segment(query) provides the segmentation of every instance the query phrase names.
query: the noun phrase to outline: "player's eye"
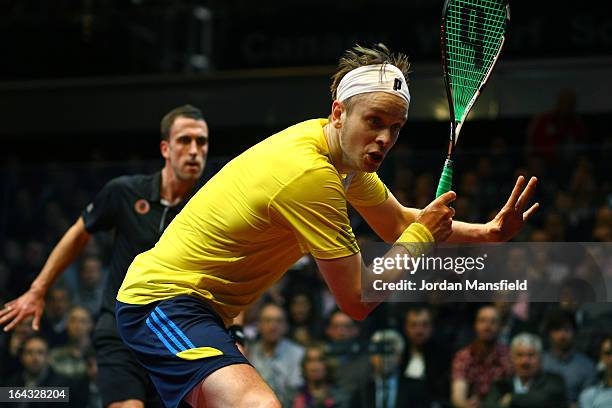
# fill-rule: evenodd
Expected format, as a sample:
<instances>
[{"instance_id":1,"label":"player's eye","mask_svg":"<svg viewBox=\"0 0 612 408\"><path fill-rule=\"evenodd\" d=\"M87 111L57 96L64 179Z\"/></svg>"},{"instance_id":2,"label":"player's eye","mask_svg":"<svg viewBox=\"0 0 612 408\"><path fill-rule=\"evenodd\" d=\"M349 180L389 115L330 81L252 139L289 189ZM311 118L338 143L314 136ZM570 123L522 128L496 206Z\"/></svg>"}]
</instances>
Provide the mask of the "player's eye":
<instances>
[{"instance_id":1,"label":"player's eye","mask_svg":"<svg viewBox=\"0 0 612 408\"><path fill-rule=\"evenodd\" d=\"M372 116L367 119L369 124L373 127L381 127L382 125L382 121L379 117L373 116Z\"/></svg>"}]
</instances>

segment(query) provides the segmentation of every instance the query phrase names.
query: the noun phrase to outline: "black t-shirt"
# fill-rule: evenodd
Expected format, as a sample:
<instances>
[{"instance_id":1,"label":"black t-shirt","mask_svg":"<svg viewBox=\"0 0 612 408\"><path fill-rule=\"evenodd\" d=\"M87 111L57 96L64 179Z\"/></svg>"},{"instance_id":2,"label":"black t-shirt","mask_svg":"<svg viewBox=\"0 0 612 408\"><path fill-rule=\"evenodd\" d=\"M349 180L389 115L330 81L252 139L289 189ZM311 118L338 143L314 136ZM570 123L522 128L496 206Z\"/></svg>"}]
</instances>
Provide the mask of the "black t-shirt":
<instances>
[{"instance_id":1,"label":"black t-shirt","mask_svg":"<svg viewBox=\"0 0 612 408\"><path fill-rule=\"evenodd\" d=\"M177 205L170 207L163 204L160 197L161 172L148 175L140 175L122 176L109 181L82 213L86 230L90 233L114 230L114 240L110 263L109 274L104 290L101 310L101 314L108 311L114 315L116 294L123 281L128 268L135 256L153 247L160 237L162 233L179 211L183 208L189 197Z\"/></svg>"}]
</instances>

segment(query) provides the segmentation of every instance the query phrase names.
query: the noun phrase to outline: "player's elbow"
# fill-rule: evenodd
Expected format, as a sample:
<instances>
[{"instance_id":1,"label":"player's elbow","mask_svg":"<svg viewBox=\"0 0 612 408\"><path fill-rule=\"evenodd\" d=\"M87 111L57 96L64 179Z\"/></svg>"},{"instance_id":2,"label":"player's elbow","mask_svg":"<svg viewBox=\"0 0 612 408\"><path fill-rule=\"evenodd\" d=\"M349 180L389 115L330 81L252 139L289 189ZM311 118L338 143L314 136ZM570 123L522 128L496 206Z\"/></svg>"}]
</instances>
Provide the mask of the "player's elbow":
<instances>
[{"instance_id":1,"label":"player's elbow","mask_svg":"<svg viewBox=\"0 0 612 408\"><path fill-rule=\"evenodd\" d=\"M360 302L342 302L338 304L340 310L354 320L361 321L365 319L369 314L369 309L365 307L365 305Z\"/></svg>"}]
</instances>

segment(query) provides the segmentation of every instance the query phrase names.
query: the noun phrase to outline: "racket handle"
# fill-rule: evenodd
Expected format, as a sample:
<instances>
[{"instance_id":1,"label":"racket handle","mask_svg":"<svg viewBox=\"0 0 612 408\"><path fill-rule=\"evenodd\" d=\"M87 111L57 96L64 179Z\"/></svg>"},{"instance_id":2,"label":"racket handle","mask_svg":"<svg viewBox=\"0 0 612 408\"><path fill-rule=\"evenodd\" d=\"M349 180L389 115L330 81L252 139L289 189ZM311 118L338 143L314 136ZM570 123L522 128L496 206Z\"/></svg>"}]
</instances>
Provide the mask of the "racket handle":
<instances>
[{"instance_id":1,"label":"racket handle","mask_svg":"<svg viewBox=\"0 0 612 408\"><path fill-rule=\"evenodd\" d=\"M450 190L452 186L453 170L453 161L449 159L446 159L444 166L438 185L436 193L436 198Z\"/></svg>"}]
</instances>

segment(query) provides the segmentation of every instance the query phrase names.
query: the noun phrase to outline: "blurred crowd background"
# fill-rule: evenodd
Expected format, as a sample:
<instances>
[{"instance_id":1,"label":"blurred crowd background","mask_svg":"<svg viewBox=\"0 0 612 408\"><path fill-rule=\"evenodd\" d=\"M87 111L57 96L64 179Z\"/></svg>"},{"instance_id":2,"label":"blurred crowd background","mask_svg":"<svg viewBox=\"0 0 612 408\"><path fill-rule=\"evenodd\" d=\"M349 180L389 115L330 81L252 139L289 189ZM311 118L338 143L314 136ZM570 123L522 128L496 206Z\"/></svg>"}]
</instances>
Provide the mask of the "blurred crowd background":
<instances>
[{"instance_id":1,"label":"blurred crowd background","mask_svg":"<svg viewBox=\"0 0 612 408\"><path fill-rule=\"evenodd\" d=\"M293 5L276 2L162 1L56 1L44 3L21 0L2 3L0 44L5 50L0 72L0 136L7 147L0 165L0 305L24 292L40 271L51 249L107 181L122 174L151 173L160 167L157 127L164 111L188 102L201 108L211 129L206 178L214 174L224 163L254 143L297 121L326 116L330 103L326 89L333 65L344 49L358 42L382 41L395 50L407 52L415 63L413 105L407 126L378 174L403 204L422 208L432 200L446 149L448 124L437 54L438 2L381 0L373 10L367 1L345 2L298 1ZM581 303L568 283L589 273L584 263L558 272L557 286L568 288L558 303L507 302L473 303L384 304L364 322L355 322L339 311L311 259L305 257L247 313L248 356L287 407L509 407L508 396L531 407L612 407L612 303ZM515 5L508 46L498 69L459 140L454 183L456 219L475 222L490 220L507 198L518 175L537 176L540 210L515 240L523 242L612 242L612 105L608 94L612 65L612 20L594 6L575 5L574 14L547 20L545 11L554 1L531 6ZM34 337L28 321L0 337L0 383L10 385L11 378L25 371L35 373L49 366L74 390L74 402L93 408L101 405L95 384L96 366L90 338L100 305L113 234L98 234L48 294L40 337ZM546 383L546 387L514 396L508 383L514 373ZM351 222L361 243L378 240L357 214L351 214ZM597 261L597 270L611 288L612 254L605 251ZM365 14L374 22L369 26L359 23ZM531 269L550 268L545 259ZM413 24L394 24L396 18Z\"/></svg>"}]
</instances>

